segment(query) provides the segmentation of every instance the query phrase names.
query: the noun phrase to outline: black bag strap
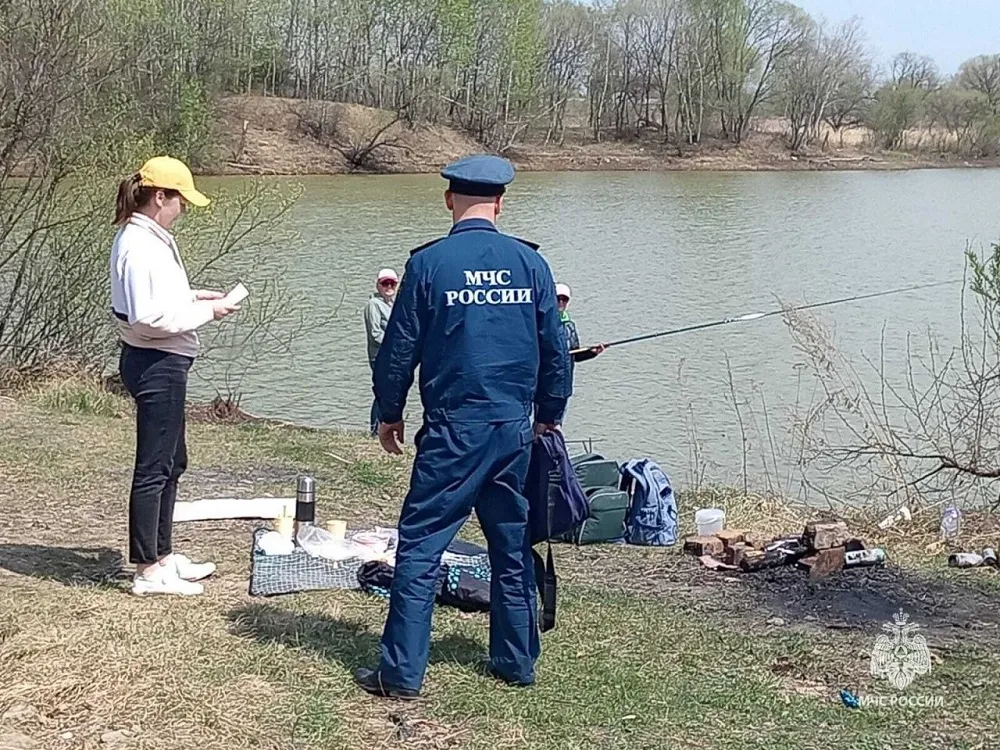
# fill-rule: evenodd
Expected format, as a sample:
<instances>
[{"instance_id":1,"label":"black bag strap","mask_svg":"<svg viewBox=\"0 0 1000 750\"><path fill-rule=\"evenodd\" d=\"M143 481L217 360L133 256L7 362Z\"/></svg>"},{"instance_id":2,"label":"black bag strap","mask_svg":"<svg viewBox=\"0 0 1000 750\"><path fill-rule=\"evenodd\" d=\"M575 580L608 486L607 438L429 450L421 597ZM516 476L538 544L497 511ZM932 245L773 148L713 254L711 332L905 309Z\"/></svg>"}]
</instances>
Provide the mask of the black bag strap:
<instances>
[{"instance_id":1,"label":"black bag strap","mask_svg":"<svg viewBox=\"0 0 1000 750\"><path fill-rule=\"evenodd\" d=\"M546 562L544 561L538 552L533 549L532 554L534 561L536 583L542 603L542 613L540 627L542 633L547 632L555 627L557 591L557 581L551 547L551 543L547 543L548 549Z\"/></svg>"},{"instance_id":2,"label":"black bag strap","mask_svg":"<svg viewBox=\"0 0 1000 750\"><path fill-rule=\"evenodd\" d=\"M545 562L536 550L532 549L532 554L535 572L536 584L542 604L542 612L540 630L544 633L554 628L557 604L557 576L555 570L551 540L552 533L551 528L554 505L551 489L552 479L551 473L543 471L542 482L544 486L546 501L546 532L547 556ZM557 469L561 471L557 461L558 456L553 454L543 442L543 448ZM556 432L556 438L561 440L562 436Z\"/></svg>"}]
</instances>

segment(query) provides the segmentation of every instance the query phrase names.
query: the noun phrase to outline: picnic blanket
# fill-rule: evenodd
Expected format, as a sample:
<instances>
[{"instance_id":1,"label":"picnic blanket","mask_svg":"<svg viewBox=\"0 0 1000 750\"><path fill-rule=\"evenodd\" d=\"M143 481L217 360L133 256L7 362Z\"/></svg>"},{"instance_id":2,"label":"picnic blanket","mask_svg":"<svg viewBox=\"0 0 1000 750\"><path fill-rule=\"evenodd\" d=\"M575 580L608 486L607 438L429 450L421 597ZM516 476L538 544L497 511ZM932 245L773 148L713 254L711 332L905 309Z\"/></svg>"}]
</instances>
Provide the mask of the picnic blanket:
<instances>
[{"instance_id":1,"label":"picnic blanket","mask_svg":"<svg viewBox=\"0 0 1000 750\"><path fill-rule=\"evenodd\" d=\"M315 590L344 589L359 589L358 572L364 561L360 558L351 558L340 561L334 561L310 555L297 545L291 554L281 555L267 555L260 549L259 540L271 530L266 527L259 527L253 531L249 593L253 597L264 597Z\"/></svg>"},{"instance_id":2,"label":"picnic blanket","mask_svg":"<svg viewBox=\"0 0 1000 750\"><path fill-rule=\"evenodd\" d=\"M393 570L391 563L380 560L365 560L359 557L336 561L313 556L297 545L291 554L264 554L258 541L271 530L263 525L253 532L252 540L249 594L255 597L267 597L316 590L348 589L361 590L380 596L388 596ZM488 609L489 565L485 548L456 539L443 555L439 585L439 602L478 610L482 605L483 589L481 584L485 583L486 604ZM348 532L348 538L371 530Z\"/></svg>"}]
</instances>

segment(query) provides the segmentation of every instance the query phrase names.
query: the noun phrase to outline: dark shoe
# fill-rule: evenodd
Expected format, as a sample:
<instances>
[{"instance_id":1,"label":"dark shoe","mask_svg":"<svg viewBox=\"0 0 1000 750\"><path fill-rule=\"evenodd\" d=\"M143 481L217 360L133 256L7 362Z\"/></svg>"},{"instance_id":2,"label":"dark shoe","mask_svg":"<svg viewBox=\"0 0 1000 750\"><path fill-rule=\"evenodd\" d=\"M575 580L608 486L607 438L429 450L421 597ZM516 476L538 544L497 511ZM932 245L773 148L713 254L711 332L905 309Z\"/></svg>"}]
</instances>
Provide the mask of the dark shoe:
<instances>
[{"instance_id":1,"label":"dark shoe","mask_svg":"<svg viewBox=\"0 0 1000 750\"><path fill-rule=\"evenodd\" d=\"M414 700L420 697L420 690L406 689L384 684L379 671L365 668L358 668L354 674L354 680L360 687L369 693L378 697L392 698L404 700Z\"/></svg>"},{"instance_id":2,"label":"dark shoe","mask_svg":"<svg viewBox=\"0 0 1000 750\"><path fill-rule=\"evenodd\" d=\"M529 682L523 682L511 680L499 673L488 659L483 659L480 663L480 669L484 674L508 685L514 687L530 687L534 684L533 681Z\"/></svg>"}]
</instances>

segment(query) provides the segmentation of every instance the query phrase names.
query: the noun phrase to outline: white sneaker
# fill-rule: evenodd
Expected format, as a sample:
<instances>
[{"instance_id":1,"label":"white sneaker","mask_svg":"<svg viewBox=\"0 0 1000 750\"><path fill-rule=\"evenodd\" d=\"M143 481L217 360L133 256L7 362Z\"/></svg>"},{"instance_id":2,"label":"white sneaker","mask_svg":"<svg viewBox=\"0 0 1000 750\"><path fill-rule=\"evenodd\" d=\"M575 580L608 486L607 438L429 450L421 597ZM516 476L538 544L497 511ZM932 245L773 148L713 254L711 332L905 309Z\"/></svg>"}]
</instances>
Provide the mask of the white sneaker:
<instances>
[{"instance_id":1,"label":"white sneaker","mask_svg":"<svg viewBox=\"0 0 1000 750\"><path fill-rule=\"evenodd\" d=\"M204 563L194 563L187 556L180 554L173 554L164 562L166 566L173 565L177 575L181 579L187 581L199 581L212 575L216 570L216 565L210 562Z\"/></svg>"},{"instance_id":2,"label":"white sneaker","mask_svg":"<svg viewBox=\"0 0 1000 750\"><path fill-rule=\"evenodd\" d=\"M165 595L198 596L205 591L201 584L187 581L180 578L174 572L173 576L162 564L144 574L134 576L131 592L135 596Z\"/></svg>"}]
</instances>

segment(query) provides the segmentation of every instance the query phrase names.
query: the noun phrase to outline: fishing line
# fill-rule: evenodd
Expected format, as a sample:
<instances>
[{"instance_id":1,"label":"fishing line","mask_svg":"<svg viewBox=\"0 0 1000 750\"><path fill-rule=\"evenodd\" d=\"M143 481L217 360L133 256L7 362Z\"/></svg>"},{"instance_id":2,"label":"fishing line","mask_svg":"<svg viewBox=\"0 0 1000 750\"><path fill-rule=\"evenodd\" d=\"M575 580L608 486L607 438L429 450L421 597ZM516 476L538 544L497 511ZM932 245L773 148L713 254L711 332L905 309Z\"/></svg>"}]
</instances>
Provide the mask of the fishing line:
<instances>
[{"instance_id":1,"label":"fishing line","mask_svg":"<svg viewBox=\"0 0 1000 750\"><path fill-rule=\"evenodd\" d=\"M621 339L605 344L606 348L657 338L694 331L740 322L755 321L769 317L855 301L880 297L906 292L927 289L940 286L961 283L960 279L911 286L884 291L842 298L788 308L783 308L762 312L754 312L711 322L693 325ZM571 350L571 354L588 351L590 347Z\"/></svg>"}]
</instances>

